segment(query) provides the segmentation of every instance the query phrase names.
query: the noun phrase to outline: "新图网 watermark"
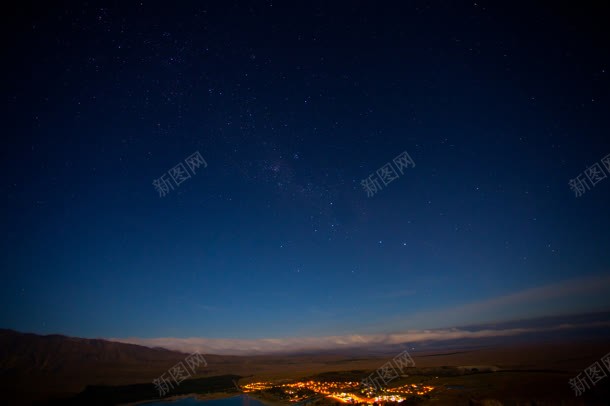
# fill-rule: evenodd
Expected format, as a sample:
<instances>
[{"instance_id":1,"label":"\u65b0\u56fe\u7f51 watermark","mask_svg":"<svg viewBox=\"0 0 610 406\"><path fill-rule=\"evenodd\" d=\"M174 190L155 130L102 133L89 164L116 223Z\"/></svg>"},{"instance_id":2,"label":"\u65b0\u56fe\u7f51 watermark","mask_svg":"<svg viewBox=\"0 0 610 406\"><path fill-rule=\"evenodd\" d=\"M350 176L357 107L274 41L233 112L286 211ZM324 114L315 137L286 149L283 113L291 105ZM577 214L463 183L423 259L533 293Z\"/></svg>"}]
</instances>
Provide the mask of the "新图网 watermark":
<instances>
[{"instance_id":1,"label":"\u65b0\u56fe\u7f51 watermark","mask_svg":"<svg viewBox=\"0 0 610 406\"><path fill-rule=\"evenodd\" d=\"M594 186L602 180L606 178L607 176L599 163L595 163L585 170L584 172L592 186ZM590 188L581 172L576 178L570 180L568 184L571 190L575 193L575 197L580 197ZM602 157L601 162L608 172L610 174L610 153L603 158Z\"/></svg>"},{"instance_id":2,"label":"\u65b0\u56fe\u7f51 watermark","mask_svg":"<svg viewBox=\"0 0 610 406\"><path fill-rule=\"evenodd\" d=\"M415 368L415 363L406 349L404 351L395 357L390 361L383 365L367 377L362 379L361 383L367 394L373 393L382 388L382 386L378 381L379 378L383 383L383 385L387 385L392 380L400 376L394 366L399 369L401 374L404 373L403 368L411 366ZM376 372L377 376L374 376Z\"/></svg>"},{"instance_id":3,"label":"\u65b0\u56fe\u7f51 watermark","mask_svg":"<svg viewBox=\"0 0 610 406\"><path fill-rule=\"evenodd\" d=\"M169 175L176 185L176 187L191 177L190 173L189 173L182 162L170 169L168 172L152 182L155 189L159 194L159 197L163 197L169 193L169 191L174 189L173 185L168 176ZM187 165L195 176L195 170L201 166L205 168L207 167L207 163L198 151L184 159Z\"/></svg>"},{"instance_id":4,"label":"\u65b0\u56fe\u7f51 watermark","mask_svg":"<svg viewBox=\"0 0 610 406\"><path fill-rule=\"evenodd\" d=\"M380 179L384 186L386 186L394 180L400 177L400 176L391 164L390 161L376 171L360 182L368 197L371 197L383 188L379 182ZM415 168L415 163L406 151L405 151L392 160L402 175L404 173L404 169L411 165Z\"/></svg>"},{"instance_id":5,"label":"\u65b0\u56fe\u7f51 watermark","mask_svg":"<svg viewBox=\"0 0 610 406\"><path fill-rule=\"evenodd\" d=\"M591 382L594 385L607 376L607 375L598 360L584 370L584 372ZM581 377L582 373L580 373L575 377L568 381L570 386L575 392L575 396L579 396L583 394L585 390L590 388L587 381L584 377ZM610 352L600 359L602 363L606 368L607 371L610 372Z\"/></svg>"},{"instance_id":6,"label":"\u65b0\u56fe\u7f51 watermark","mask_svg":"<svg viewBox=\"0 0 610 406\"><path fill-rule=\"evenodd\" d=\"M189 371L186 367L183 362L180 362L172 367L166 372L152 382L159 393L160 397L164 396L170 392L170 385L172 390L174 387L171 381L166 375L168 374L177 386L183 381L191 376ZM205 367L208 364L202 355L196 352L186 357L184 362L191 368L194 374L196 368L203 362Z\"/></svg>"}]
</instances>

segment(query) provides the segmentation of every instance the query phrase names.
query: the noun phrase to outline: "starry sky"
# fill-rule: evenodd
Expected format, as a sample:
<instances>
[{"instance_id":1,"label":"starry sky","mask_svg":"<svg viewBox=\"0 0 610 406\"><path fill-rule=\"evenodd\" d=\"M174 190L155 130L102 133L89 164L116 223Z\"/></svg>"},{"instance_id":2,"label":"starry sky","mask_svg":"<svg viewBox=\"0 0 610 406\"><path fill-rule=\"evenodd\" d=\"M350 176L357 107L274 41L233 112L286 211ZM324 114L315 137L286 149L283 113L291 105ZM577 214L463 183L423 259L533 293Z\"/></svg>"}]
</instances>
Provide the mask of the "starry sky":
<instances>
[{"instance_id":1,"label":"starry sky","mask_svg":"<svg viewBox=\"0 0 610 406\"><path fill-rule=\"evenodd\" d=\"M121 2L112 4L65 2L42 6L14 5L8 13L3 89L4 120L2 278L0 289L0 327L42 334L58 333L84 337L197 337L242 339L320 337L437 328L610 309L610 175L601 162L610 152L610 59L606 10L596 5L475 1L345 2ZM368 195L361 182L406 151L414 162L387 185ZM568 183L598 163L607 177L578 195ZM181 163L191 177L172 184L168 174ZM198 152L206 163L191 172L186 159ZM164 177L173 187L160 194L152 182Z\"/></svg>"}]
</instances>

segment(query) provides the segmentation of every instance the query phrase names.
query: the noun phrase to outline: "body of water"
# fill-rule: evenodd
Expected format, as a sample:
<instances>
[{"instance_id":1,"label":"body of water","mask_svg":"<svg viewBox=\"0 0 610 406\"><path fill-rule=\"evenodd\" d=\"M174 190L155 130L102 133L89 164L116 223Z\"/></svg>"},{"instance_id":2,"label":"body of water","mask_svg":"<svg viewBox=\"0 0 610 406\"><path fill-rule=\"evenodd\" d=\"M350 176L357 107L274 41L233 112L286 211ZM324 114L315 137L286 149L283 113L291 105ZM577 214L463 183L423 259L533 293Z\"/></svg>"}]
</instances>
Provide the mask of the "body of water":
<instances>
[{"instance_id":1,"label":"body of water","mask_svg":"<svg viewBox=\"0 0 610 406\"><path fill-rule=\"evenodd\" d=\"M174 401L164 401L144 404L147 406L158 406L162 405L183 406L198 406L202 405L209 406L268 406L263 403L253 398L246 395L240 395L221 399L199 400L195 398L186 398Z\"/></svg>"}]
</instances>

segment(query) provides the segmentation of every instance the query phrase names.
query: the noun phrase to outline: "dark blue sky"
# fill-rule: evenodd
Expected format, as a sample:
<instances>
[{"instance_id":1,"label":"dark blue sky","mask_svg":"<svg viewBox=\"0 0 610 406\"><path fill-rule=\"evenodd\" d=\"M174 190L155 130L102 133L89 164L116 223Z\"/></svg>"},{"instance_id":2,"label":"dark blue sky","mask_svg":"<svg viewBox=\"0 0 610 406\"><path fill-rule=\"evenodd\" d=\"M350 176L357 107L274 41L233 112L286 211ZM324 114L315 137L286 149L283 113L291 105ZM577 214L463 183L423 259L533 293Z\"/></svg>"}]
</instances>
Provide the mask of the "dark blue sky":
<instances>
[{"instance_id":1,"label":"dark blue sky","mask_svg":"<svg viewBox=\"0 0 610 406\"><path fill-rule=\"evenodd\" d=\"M608 309L610 250L610 179L606 178L577 198L567 183L609 154L610 58L607 42L607 11L593 6L521 3L420 1L382 6L358 2L289 4L276 2L165 3L142 2L120 5L66 3L49 9L34 7L13 10L3 90L5 130L3 248L0 326L24 331L94 337L181 337L244 338L321 336L419 329ZM198 150L209 165L161 198L151 182ZM359 182L406 150L417 164L370 198ZM541 288L549 294L541 298L530 290Z\"/></svg>"}]
</instances>

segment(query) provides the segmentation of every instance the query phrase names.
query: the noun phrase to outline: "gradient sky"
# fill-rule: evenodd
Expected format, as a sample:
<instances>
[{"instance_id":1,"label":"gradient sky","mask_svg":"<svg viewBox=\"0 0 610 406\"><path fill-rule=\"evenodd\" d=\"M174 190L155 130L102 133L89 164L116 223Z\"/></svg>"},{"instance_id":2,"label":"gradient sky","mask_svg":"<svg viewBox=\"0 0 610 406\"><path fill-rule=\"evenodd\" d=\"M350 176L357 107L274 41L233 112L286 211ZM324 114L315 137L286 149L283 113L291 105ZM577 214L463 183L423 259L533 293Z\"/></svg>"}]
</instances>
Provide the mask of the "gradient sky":
<instances>
[{"instance_id":1,"label":"gradient sky","mask_svg":"<svg viewBox=\"0 0 610 406\"><path fill-rule=\"evenodd\" d=\"M5 56L4 115L4 193L0 327L43 334L56 333L85 337L198 337L248 339L381 333L610 309L610 175L578 198L567 183L610 153L610 65L606 11L592 6L475 1L467 2L419 1L380 5L365 2L259 2L175 3L142 1L110 6L70 3L10 10L11 39ZM406 150L417 164L370 198L359 182ZM197 150L209 164L162 198L151 183Z\"/></svg>"}]
</instances>

